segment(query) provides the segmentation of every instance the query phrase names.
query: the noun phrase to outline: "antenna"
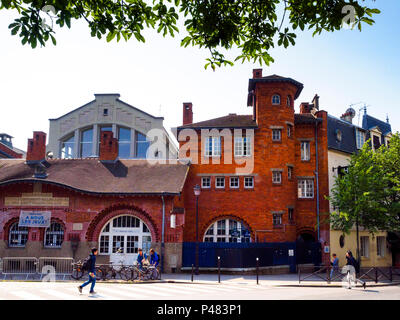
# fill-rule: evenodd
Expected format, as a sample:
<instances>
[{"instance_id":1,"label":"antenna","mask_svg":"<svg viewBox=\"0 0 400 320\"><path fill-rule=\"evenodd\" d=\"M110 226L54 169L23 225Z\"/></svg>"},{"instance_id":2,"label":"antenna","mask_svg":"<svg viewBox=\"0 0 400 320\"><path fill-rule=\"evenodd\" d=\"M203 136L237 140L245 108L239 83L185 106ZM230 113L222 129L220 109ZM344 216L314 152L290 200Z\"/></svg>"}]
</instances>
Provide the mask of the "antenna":
<instances>
[{"instance_id":1,"label":"antenna","mask_svg":"<svg viewBox=\"0 0 400 320\"><path fill-rule=\"evenodd\" d=\"M358 122L358 126L360 126L360 119L361 111L364 110L364 114L368 113L367 112L367 107L369 107L372 105L366 105L366 103L364 103L364 106L360 108L359 107Z\"/></svg>"}]
</instances>

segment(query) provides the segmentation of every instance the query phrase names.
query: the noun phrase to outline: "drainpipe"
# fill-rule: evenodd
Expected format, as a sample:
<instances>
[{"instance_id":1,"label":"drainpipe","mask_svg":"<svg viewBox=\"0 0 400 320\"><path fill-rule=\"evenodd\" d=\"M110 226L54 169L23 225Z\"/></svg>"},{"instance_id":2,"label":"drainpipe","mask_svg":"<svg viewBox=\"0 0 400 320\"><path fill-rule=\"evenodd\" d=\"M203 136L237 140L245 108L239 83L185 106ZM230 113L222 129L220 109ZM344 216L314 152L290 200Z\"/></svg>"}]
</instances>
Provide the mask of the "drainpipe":
<instances>
[{"instance_id":1,"label":"drainpipe","mask_svg":"<svg viewBox=\"0 0 400 320\"><path fill-rule=\"evenodd\" d=\"M164 271L164 244L165 226L165 202L164 195L161 196L162 202L162 231L161 248L161 273L165 272Z\"/></svg>"},{"instance_id":2,"label":"drainpipe","mask_svg":"<svg viewBox=\"0 0 400 320\"><path fill-rule=\"evenodd\" d=\"M320 217L319 198L319 174L318 154L318 142L317 138L318 138L317 134L318 130L318 122L316 122L315 125L315 136L316 156L316 169L315 173L316 179L316 190L317 196L316 200L317 210L317 235L318 243L320 240Z\"/></svg>"}]
</instances>

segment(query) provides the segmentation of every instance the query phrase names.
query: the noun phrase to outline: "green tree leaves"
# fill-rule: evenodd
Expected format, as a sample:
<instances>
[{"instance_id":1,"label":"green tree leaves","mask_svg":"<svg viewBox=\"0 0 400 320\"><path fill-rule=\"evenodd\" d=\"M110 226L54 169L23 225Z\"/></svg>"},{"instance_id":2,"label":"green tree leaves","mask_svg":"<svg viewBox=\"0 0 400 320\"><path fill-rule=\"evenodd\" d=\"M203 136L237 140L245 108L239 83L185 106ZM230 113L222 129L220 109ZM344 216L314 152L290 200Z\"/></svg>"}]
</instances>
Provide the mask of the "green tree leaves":
<instances>
[{"instance_id":1,"label":"green tree leaves","mask_svg":"<svg viewBox=\"0 0 400 320\"><path fill-rule=\"evenodd\" d=\"M372 151L369 143L365 143L363 147L358 154L354 154L351 158L349 166L348 173L336 179L335 184L332 190L331 204L334 206L335 210L331 215L331 225L333 229L341 230L345 232L349 232L358 218L359 225L367 229L373 233L377 231L400 231L400 134L398 133L391 138L389 148L383 145L376 152Z\"/></svg>"},{"instance_id":2,"label":"green tree leaves","mask_svg":"<svg viewBox=\"0 0 400 320\"><path fill-rule=\"evenodd\" d=\"M22 44L29 44L33 49L39 44L44 47L49 39L56 45L54 29L43 26L43 7L50 4L55 10L55 23L61 28L66 26L70 28L73 20L82 19L87 22L92 37L105 38L107 42L118 41L122 38L127 41L133 37L140 42L146 42L141 32L146 28L154 29L164 37L169 36L174 37L179 31L177 25L179 11L183 17L186 34L181 41L181 47L193 46L207 49L210 53L206 66L215 69L216 66L233 65L233 61L252 61L268 65L274 61L269 52L276 45L286 48L295 45L296 30L303 31L307 28L313 31L314 36L324 31L332 32L341 29L345 15L342 11L345 6L350 4L356 13L354 25L360 30L363 23L370 25L374 24L373 15L380 14L380 10L361 6L365 0L240 0L231 1L211 0L98 0L94 1L88 0L77 1L67 0L1 0L0 10L16 9L21 16L9 25L11 35L20 35ZM239 48L242 52L236 57L226 58L222 52L229 53L232 48Z\"/></svg>"}]
</instances>

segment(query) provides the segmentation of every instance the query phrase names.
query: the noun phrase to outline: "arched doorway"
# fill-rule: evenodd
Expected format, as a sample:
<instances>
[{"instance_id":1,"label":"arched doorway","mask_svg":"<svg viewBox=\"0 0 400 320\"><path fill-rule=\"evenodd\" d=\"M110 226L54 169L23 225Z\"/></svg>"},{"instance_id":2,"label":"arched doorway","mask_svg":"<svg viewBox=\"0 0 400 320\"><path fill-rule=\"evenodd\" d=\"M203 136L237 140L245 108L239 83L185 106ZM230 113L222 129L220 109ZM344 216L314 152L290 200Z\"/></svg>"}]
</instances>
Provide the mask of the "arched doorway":
<instances>
[{"instance_id":1,"label":"arched doorway","mask_svg":"<svg viewBox=\"0 0 400 320\"><path fill-rule=\"evenodd\" d=\"M132 215L121 215L113 218L107 222L100 233L99 240L99 255L110 255L110 262L117 264L127 264L131 265L136 260L138 253L138 249L142 248L147 254L150 248L152 239L151 237L151 233L147 225L140 219Z\"/></svg>"}]
</instances>

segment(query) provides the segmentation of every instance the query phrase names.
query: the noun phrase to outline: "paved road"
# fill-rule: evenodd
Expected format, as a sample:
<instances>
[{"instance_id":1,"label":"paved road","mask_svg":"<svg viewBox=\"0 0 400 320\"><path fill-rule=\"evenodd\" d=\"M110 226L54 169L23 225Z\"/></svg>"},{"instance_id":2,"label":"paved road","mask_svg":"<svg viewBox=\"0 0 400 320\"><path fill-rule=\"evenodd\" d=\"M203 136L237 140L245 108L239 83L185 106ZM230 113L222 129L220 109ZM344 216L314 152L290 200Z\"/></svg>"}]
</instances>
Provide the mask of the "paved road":
<instances>
[{"instance_id":1,"label":"paved road","mask_svg":"<svg viewBox=\"0 0 400 320\"><path fill-rule=\"evenodd\" d=\"M216 300L228 299L237 300L262 300L266 299L277 300L287 299L292 300L354 300L378 300L383 299L400 300L400 286L377 287L364 290L360 288L354 288L350 290L342 288L299 288L270 286L266 284L257 285L240 283L216 284L159 283L137 284L114 284L100 283L96 284L96 295L90 296L88 292L88 287L84 288L83 294L79 294L77 287L78 283L59 282L55 283L27 282L0 282L0 300L137 300L142 299L149 300L166 300L170 299L179 300L205 299Z\"/></svg>"}]
</instances>

